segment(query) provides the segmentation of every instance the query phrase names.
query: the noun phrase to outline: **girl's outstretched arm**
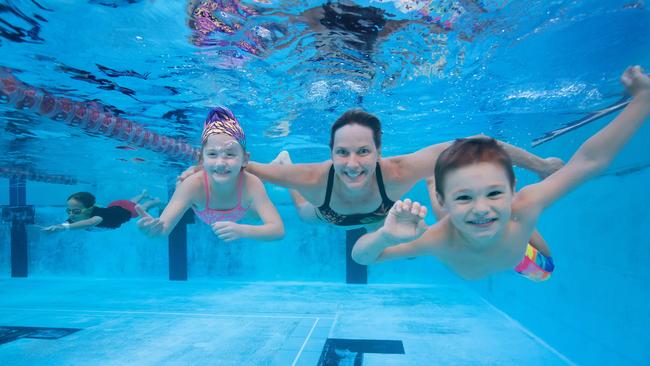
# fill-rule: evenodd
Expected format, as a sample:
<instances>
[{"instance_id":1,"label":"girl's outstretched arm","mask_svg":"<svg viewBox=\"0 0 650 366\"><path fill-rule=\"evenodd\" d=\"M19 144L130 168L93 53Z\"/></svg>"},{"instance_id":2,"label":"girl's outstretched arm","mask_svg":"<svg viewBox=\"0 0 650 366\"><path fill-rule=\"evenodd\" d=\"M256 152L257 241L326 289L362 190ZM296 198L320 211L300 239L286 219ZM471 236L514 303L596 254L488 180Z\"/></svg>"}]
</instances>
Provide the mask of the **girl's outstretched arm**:
<instances>
[{"instance_id":1,"label":"girl's outstretched arm","mask_svg":"<svg viewBox=\"0 0 650 366\"><path fill-rule=\"evenodd\" d=\"M175 192L159 218L152 217L141 205L136 205L136 210L139 214L141 218L137 222L138 227L142 232L151 237L160 236L165 236L169 234L179 222L183 215L191 205L192 201L193 191L197 189L201 189L199 182L200 178L198 174L189 177L177 185Z\"/></svg>"}]
</instances>

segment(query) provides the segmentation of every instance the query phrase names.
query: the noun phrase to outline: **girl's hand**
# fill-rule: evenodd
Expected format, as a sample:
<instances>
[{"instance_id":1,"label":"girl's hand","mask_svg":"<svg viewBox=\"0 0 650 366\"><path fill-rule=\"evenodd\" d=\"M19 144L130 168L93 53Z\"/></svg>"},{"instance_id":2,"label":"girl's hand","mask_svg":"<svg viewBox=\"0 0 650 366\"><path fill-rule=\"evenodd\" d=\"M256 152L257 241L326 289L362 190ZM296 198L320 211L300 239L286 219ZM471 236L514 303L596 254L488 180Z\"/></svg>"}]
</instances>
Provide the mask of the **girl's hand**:
<instances>
[{"instance_id":1,"label":"girl's hand","mask_svg":"<svg viewBox=\"0 0 650 366\"><path fill-rule=\"evenodd\" d=\"M238 224L234 222L226 221L221 221L215 223L211 226L214 233L220 239L226 242L230 242L241 238L245 236L245 229L243 225Z\"/></svg>"},{"instance_id":2,"label":"girl's hand","mask_svg":"<svg viewBox=\"0 0 650 366\"><path fill-rule=\"evenodd\" d=\"M426 207L417 202L412 202L409 198L403 201L399 200L394 204L389 213L381 230L387 239L396 243L406 242L411 241L423 234L427 227L424 221L427 211Z\"/></svg>"},{"instance_id":3,"label":"girl's hand","mask_svg":"<svg viewBox=\"0 0 650 366\"><path fill-rule=\"evenodd\" d=\"M621 77L621 81L625 87L626 93L632 96L636 97L641 94L645 94L646 99L650 99L650 78L644 71L641 67L637 65L638 66L628 67Z\"/></svg>"},{"instance_id":4,"label":"girl's hand","mask_svg":"<svg viewBox=\"0 0 650 366\"><path fill-rule=\"evenodd\" d=\"M141 232L151 237L161 235L164 229L162 221L158 218L155 218L148 214L140 205L136 205L135 209L141 217L137 222L137 225Z\"/></svg>"}]
</instances>

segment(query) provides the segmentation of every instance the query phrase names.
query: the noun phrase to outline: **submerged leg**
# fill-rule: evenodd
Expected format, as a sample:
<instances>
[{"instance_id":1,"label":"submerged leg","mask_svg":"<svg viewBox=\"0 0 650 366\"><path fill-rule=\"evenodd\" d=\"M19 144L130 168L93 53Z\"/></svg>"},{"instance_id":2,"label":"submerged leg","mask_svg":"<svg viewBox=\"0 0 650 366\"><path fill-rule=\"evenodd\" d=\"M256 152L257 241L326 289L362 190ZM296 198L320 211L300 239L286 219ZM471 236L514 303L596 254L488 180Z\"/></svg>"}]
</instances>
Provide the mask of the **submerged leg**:
<instances>
[{"instance_id":1,"label":"submerged leg","mask_svg":"<svg viewBox=\"0 0 650 366\"><path fill-rule=\"evenodd\" d=\"M144 211L148 211L152 207L161 205L161 201L159 198L155 198L150 200L149 200L139 205L138 206L142 208Z\"/></svg>"},{"instance_id":2,"label":"submerged leg","mask_svg":"<svg viewBox=\"0 0 650 366\"><path fill-rule=\"evenodd\" d=\"M143 189L141 193L135 196L128 200L130 201L137 204L140 201L149 197L147 189Z\"/></svg>"}]
</instances>

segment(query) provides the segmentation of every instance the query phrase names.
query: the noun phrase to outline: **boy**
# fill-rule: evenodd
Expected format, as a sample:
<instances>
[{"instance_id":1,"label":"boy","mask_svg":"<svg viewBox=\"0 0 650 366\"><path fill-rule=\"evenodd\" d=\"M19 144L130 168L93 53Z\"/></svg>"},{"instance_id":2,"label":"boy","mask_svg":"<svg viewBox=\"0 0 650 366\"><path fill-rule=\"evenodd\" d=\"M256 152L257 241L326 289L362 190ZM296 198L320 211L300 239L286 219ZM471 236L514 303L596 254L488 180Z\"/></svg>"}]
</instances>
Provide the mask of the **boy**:
<instances>
[{"instance_id":1,"label":"boy","mask_svg":"<svg viewBox=\"0 0 650 366\"><path fill-rule=\"evenodd\" d=\"M147 190L143 190L142 193L128 200L120 200L112 202L108 207L102 208L95 206L95 197L91 193L85 192L77 192L68 197L66 211L69 216L67 220L61 224L49 226L41 230L48 232L55 232L73 229L88 229L95 227L109 229L114 229L129 221L132 218L139 216L135 209L137 203L148 198ZM159 199L155 198L146 201L139 205L145 211L161 203Z\"/></svg>"},{"instance_id":2,"label":"boy","mask_svg":"<svg viewBox=\"0 0 650 366\"><path fill-rule=\"evenodd\" d=\"M533 280L546 280L554 268L547 248L534 248L528 241L543 210L572 189L605 169L616 155L650 115L650 79L638 65L627 69L620 79L633 99L630 103L615 119L582 145L567 164L541 182L527 186L515 194L514 189L514 175L509 157L492 139L479 138L458 140L439 156L435 169L435 190L438 201L448 215L429 228L422 222L427 210L418 203L408 200L396 202L381 229L360 239L352 250L352 258L363 265L391 259L424 255L434 255L464 279L478 279L499 271L516 268L518 272Z\"/></svg>"}]
</instances>

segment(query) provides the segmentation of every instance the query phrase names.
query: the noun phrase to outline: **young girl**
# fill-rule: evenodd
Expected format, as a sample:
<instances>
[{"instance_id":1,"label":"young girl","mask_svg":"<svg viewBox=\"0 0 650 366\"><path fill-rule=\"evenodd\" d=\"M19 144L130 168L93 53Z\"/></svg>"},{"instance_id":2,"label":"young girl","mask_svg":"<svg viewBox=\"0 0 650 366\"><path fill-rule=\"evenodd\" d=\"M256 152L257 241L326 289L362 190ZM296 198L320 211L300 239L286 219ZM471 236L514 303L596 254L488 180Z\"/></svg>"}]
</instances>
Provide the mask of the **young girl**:
<instances>
[{"instance_id":1,"label":"young girl","mask_svg":"<svg viewBox=\"0 0 650 366\"><path fill-rule=\"evenodd\" d=\"M199 218L212 227L213 232L221 239L227 242L242 238L251 238L261 240L275 240L284 237L284 226L276 208L269 199L260 179L244 171L250 155L246 150L245 134L232 112L223 106L211 110L205 122L202 137L202 145L200 163L203 169L190 176L178 185L169 203L159 218L153 218L137 206L136 208L142 217L138 222L140 230L151 236L168 235L176 225L187 209L191 207ZM263 220L263 225L248 225L237 222L254 212Z\"/></svg>"},{"instance_id":2,"label":"young girl","mask_svg":"<svg viewBox=\"0 0 650 366\"><path fill-rule=\"evenodd\" d=\"M68 197L66 211L70 217L64 223L43 228L42 230L48 232L55 232L72 229L88 229L95 227L109 229L114 229L129 221L130 219L139 216L134 207L141 201L146 200L140 206L143 212L161 203L158 198L147 200L149 196L145 189L142 193L128 200L118 200L111 203L105 208L95 206L96 199L91 193L85 192L77 192Z\"/></svg>"},{"instance_id":3,"label":"young girl","mask_svg":"<svg viewBox=\"0 0 650 366\"><path fill-rule=\"evenodd\" d=\"M533 280L546 280L554 268L547 249L537 248L527 243L542 211L581 183L594 176L606 168L616 155L650 115L650 78L637 66L626 69L621 79L633 99L618 117L582 145L566 165L541 182L527 186L515 194L514 189L514 175L510 158L494 140L482 138L458 140L440 155L435 167L435 188L437 199L448 215L427 229L423 221L427 208L409 200L397 201L390 211L382 228L361 238L353 249L352 255L355 261L364 264L399 258L433 254L462 277L468 279L477 279L496 272L514 268L521 274Z\"/></svg>"}]
</instances>

